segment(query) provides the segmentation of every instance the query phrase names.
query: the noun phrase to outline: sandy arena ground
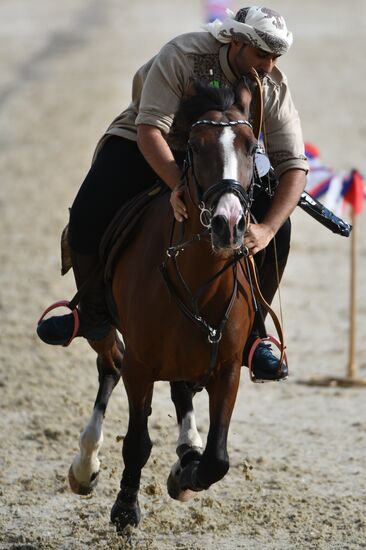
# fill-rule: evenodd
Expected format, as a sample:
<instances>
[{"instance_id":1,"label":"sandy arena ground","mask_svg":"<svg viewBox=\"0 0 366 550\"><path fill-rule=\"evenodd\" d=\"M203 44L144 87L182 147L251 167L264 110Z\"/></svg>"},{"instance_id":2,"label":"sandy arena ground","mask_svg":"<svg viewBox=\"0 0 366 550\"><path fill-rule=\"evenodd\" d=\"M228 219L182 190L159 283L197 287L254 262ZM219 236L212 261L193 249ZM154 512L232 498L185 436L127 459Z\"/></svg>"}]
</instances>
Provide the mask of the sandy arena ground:
<instances>
[{"instance_id":1,"label":"sandy arena ground","mask_svg":"<svg viewBox=\"0 0 366 550\"><path fill-rule=\"evenodd\" d=\"M117 538L108 519L121 476L121 438L127 429L127 401L122 385L116 389L106 415L101 480L94 495L80 498L69 491L66 474L78 446L78 436L89 417L98 386L94 354L83 340L75 342L68 350L45 346L35 337L35 322L46 305L57 299L74 295L72 276L59 277L59 234L67 219L67 211L89 165L95 143L111 120L128 103L131 79L136 68L155 53L173 35L197 29L204 16L200 0L170 1L66 0L57 3L46 0L0 0L0 169L1 173L0 234L1 339L0 404L0 547L13 550L133 548L140 549L242 549L255 550L322 549L340 550L366 548L365 515L366 389L320 388L298 383L316 375L345 375L347 362L349 259L350 241L329 232L300 211L295 212L292 253L281 290L291 374L287 384L250 385L245 369L229 436L231 468L225 479L184 506L168 498L164 484L175 457L176 424L167 384L157 383L150 426L155 448L143 473L141 496L143 520L129 540ZM280 1L267 4L284 13L295 36L293 50L279 63L288 73L294 98L302 117L305 138L320 147L324 162L339 169L358 168L366 174L365 151L366 126L364 114L366 5L364 0ZM359 377L366 378L366 271L365 216L360 221L357 361ZM204 394L196 398L198 426L204 435L207 428L207 401Z\"/></svg>"}]
</instances>

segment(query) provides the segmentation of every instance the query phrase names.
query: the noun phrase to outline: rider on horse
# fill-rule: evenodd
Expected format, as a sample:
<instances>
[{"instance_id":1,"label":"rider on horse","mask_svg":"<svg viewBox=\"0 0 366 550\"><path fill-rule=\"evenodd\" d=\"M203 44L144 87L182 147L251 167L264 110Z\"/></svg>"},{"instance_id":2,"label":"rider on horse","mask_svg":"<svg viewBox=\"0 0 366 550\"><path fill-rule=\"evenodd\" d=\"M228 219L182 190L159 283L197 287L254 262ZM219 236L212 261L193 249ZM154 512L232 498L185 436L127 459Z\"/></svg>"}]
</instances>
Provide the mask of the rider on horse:
<instances>
[{"instance_id":1,"label":"rider on horse","mask_svg":"<svg viewBox=\"0 0 366 550\"><path fill-rule=\"evenodd\" d=\"M243 242L255 257L259 272L261 290L267 302L271 303L287 262L291 229L289 217L296 206L304 188L307 167L299 118L291 98L286 77L276 66L277 58L288 51L292 43L292 37L282 16L275 11L262 7L245 7L221 23L217 21L206 26L205 31L185 34L173 39L164 46L158 54L139 69L133 80L131 104L112 123L98 144L92 165L72 205L67 235L76 283L79 288L90 278L83 291L80 308L80 326L77 334L95 343L109 337L113 329L106 304L103 273L98 271L100 242L108 225L121 206L139 193L148 189L160 178L171 190L171 204L177 221L182 222L187 216L186 209L181 197L181 175L186 146L173 122L181 101L190 93L192 81L199 80L216 87L235 87L239 79L255 70L262 81L264 112L264 124L263 128L266 150L279 182L272 197L264 191L257 190L251 213L259 223L250 225ZM70 314L42 320L37 329L38 334L44 342L55 345L65 345L70 341L74 328L74 315ZM284 363L279 371L278 361L267 344L260 344L254 354L252 368L260 379L275 380L287 377L287 368ZM257 338L257 329L255 325L250 340ZM264 249L266 255L256 254Z\"/></svg>"}]
</instances>

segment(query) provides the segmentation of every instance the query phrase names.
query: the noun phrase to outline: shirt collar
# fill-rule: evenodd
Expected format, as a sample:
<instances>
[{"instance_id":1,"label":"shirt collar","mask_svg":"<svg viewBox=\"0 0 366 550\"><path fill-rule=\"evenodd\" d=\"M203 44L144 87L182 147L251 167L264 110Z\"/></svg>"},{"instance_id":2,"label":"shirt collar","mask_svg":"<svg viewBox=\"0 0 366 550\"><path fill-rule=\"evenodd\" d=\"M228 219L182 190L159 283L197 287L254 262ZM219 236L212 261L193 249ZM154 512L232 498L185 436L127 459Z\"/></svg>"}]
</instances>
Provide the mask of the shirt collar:
<instances>
[{"instance_id":1,"label":"shirt collar","mask_svg":"<svg viewBox=\"0 0 366 550\"><path fill-rule=\"evenodd\" d=\"M238 79L233 72L229 64L228 59L228 55L230 44L225 44L220 47L219 52L219 59L221 68L225 76L230 83L234 84Z\"/></svg>"}]
</instances>

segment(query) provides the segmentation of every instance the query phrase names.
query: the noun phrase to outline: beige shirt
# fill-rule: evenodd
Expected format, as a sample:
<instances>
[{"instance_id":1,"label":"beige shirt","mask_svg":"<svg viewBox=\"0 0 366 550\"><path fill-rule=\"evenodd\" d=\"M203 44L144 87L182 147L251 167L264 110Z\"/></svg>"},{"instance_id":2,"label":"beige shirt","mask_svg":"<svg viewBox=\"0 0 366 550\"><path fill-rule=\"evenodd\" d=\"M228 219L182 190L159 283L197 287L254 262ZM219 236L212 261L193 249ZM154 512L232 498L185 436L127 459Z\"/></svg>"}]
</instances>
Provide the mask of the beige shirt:
<instances>
[{"instance_id":1,"label":"beige shirt","mask_svg":"<svg viewBox=\"0 0 366 550\"><path fill-rule=\"evenodd\" d=\"M132 90L132 102L111 124L101 142L109 135L117 135L137 141L137 126L142 123L158 127L166 138L168 143L176 149L185 149L184 142L178 145L174 135L173 121L181 101L187 95L193 78L209 83L214 81L221 87L231 87L237 82L237 78L232 71L228 62L228 54L229 44L222 44L207 32L196 32L178 36L165 45L157 55L140 68L134 76ZM292 168L298 168L307 171L308 167L304 153L304 147L299 116L293 104L285 75L275 66L270 76L266 76L263 80L264 106L264 121L267 139L267 151L277 176Z\"/></svg>"}]
</instances>

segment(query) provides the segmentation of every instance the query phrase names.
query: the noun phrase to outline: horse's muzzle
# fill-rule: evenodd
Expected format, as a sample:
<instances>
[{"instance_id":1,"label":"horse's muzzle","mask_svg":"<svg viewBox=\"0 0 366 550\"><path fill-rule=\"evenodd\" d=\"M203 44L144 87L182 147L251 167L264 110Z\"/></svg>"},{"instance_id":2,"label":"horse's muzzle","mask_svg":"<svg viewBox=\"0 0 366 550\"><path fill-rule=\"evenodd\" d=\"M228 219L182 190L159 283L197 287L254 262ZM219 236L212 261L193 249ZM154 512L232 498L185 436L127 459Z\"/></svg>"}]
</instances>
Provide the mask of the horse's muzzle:
<instances>
[{"instance_id":1,"label":"horse's muzzle","mask_svg":"<svg viewBox=\"0 0 366 550\"><path fill-rule=\"evenodd\" d=\"M214 214L211 220L211 234L213 249L218 250L229 249L233 250L241 247L243 242L245 227L245 219L242 206L237 196L231 193L229 193L222 196L219 201Z\"/></svg>"},{"instance_id":2,"label":"horse's muzzle","mask_svg":"<svg viewBox=\"0 0 366 550\"><path fill-rule=\"evenodd\" d=\"M241 247L243 241L245 226L244 216L242 215L237 222L238 223L232 224L225 216L217 215L212 218L211 227L212 245L215 250L230 249L237 249Z\"/></svg>"}]
</instances>

